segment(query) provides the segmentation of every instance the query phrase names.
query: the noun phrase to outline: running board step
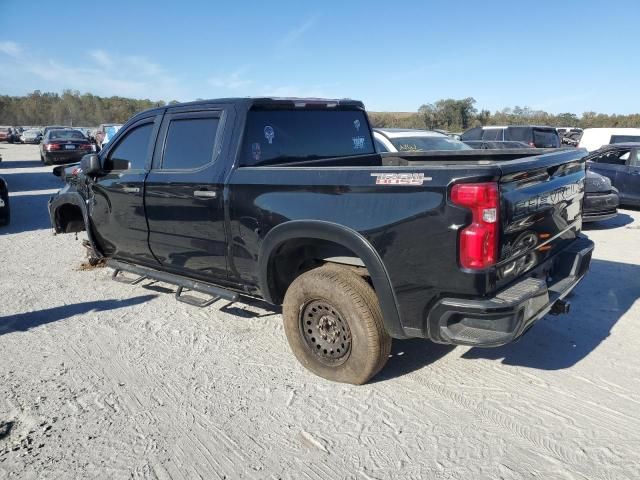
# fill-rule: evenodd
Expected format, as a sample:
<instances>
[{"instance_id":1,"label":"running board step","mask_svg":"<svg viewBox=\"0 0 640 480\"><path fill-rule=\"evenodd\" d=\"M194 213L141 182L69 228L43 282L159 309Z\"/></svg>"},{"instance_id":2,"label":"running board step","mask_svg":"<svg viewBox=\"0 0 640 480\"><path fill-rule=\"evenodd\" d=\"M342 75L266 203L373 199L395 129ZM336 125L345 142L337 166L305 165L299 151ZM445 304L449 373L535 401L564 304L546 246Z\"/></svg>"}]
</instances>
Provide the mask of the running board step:
<instances>
[{"instance_id":1,"label":"running board step","mask_svg":"<svg viewBox=\"0 0 640 480\"><path fill-rule=\"evenodd\" d=\"M220 299L224 299L233 302L237 301L240 296L236 293L208 283L199 281L162 271L157 270L150 268L114 260L108 260L107 266L114 269L112 279L120 282L134 285L146 279L149 279L171 284L178 286L175 297L178 301L200 307L205 307L210 305ZM189 295L183 295L183 289L186 289L211 296L209 299L202 299ZM130 273L139 276L132 280L119 274L122 272Z\"/></svg>"},{"instance_id":2,"label":"running board step","mask_svg":"<svg viewBox=\"0 0 640 480\"><path fill-rule=\"evenodd\" d=\"M179 286L175 294L175 300L194 306L202 308L209 306L221 298L220 296L212 296L208 299L202 299L195 296L190 295L186 295L182 293L184 287Z\"/></svg>"}]
</instances>

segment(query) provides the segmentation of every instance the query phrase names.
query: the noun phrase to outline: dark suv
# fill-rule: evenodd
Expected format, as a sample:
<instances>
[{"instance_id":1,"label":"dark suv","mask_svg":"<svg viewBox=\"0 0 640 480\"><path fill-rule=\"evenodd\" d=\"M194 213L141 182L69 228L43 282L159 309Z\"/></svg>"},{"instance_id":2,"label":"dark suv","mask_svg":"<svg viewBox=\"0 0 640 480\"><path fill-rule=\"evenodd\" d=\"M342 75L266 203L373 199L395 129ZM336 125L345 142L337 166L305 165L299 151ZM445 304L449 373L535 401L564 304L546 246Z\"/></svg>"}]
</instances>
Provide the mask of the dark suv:
<instances>
[{"instance_id":1,"label":"dark suv","mask_svg":"<svg viewBox=\"0 0 640 480\"><path fill-rule=\"evenodd\" d=\"M523 142L532 147L541 148L559 148L561 145L561 140L555 128L551 127L529 126L501 126L499 127L490 126L478 127L468 130L461 135L462 142L471 141L512 141Z\"/></svg>"}]
</instances>

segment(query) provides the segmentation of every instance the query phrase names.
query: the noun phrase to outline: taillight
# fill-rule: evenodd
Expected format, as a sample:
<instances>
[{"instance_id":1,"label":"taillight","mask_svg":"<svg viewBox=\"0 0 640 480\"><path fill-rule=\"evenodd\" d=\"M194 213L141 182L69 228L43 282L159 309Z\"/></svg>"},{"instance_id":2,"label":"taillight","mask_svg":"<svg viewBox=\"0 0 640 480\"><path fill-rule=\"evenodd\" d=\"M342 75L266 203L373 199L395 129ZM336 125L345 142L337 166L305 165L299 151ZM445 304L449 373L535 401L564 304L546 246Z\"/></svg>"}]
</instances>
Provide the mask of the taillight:
<instances>
[{"instance_id":1,"label":"taillight","mask_svg":"<svg viewBox=\"0 0 640 480\"><path fill-rule=\"evenodd\" d=\"M44 146L47 151L57 150L60 150L61 147L60 144L55 143L51 143Z\"/></svg>"},{"instance_id":2,"label":"taillight","mask_svg":"<svg viewBox=\"0 0 640 480\"><path fill-rule=\"evenodd\" d=\"M93 147L89 144L82 144L81 146L80 144L80 149L83 150L91 150L92 148Z\"/></svg>"},{"instance_id":3,"label":"taillight","mask_svg":"<svg viewBox=\"0 0 640 480\"><path fill-rule=\"evenodd\" d=\"M533 142L528 142L529 146L535 148L536 148L536 144Z\"/></svg>"},{"instance_id":4,"label":"taillight","mask_svg":"<svg viewBox=\"0 0 640 480\"><path fill-rule=\"evenodd\" d=\"M472 211L472 223L460 231L459 238L459 260L462 267L470 269L484 269L493 265L497 262L498 253L499 203L499 192L497 183L472 183L454 185L451 191L451 201L456 205L467 208Z\"/></svg>"}]
</instances>

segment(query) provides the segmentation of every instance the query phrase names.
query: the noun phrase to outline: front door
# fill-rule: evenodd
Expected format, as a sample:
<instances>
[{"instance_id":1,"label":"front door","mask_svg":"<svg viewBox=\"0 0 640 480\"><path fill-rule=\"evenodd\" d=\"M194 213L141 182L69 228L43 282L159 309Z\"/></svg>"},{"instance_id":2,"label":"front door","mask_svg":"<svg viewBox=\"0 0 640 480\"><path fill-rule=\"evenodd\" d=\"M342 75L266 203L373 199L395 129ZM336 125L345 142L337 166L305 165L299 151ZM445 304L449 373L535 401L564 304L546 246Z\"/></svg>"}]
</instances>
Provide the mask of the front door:
<instances>
[{"instance_id":1,"label":"front door","mask_svg":"<svg viewBox=\"0 0 640 480\"><path fill-rule=\"evenodd\" d=\"M620 179L620 191L623 202L634 205L640 205L640 149L634 149L630 153L625 170L619 173Z\"/></svg>"},{"instance_id":2,"label":"front door","mask_svg":"<svg viewBox=\"0 0 640 480\"><path fill-rule=\"evenodd\" d=\"M592 158L589 164L589 169L599 174L609 178L614 186L621 190L623 175L626 170L626 162L630 155L630 149L614 150L608 150L597 156Z\"/></svg>"},{"instance_id":3,"label":"front door","mask_svg":"<svg viewBox=\"0 0 640 480\"><path fill-rule=\"evenodd\" d=\"M224 125L230 123L227 114L221 109L190 111L183 109L176 112L168 112L164 117L156 145L152 169L147 178L145 190L145 205L149 228L149 244L154 255L168 270L209 281L225 283L227 275L227 245L223 195L224 175L228 159L220 157L224 141Z\"/></svg>"},{"instance_id":4,"label":"front door","mask_svg":"<svg viewBox=\"0 0 640 480\"><path fill-rule=\"evenodd\" d=\"M111 146L100 155L105 174L97 179L91 186L92 195L89 204L89 210L95 235L100 246L107 255L141 263L157 264L149 248L148 241L148 231L144 208L144 183L147 172L146 168L150 165L153 147L161 116L151 116L135 123L122 132Z\"/></svg>"}]
</instances>

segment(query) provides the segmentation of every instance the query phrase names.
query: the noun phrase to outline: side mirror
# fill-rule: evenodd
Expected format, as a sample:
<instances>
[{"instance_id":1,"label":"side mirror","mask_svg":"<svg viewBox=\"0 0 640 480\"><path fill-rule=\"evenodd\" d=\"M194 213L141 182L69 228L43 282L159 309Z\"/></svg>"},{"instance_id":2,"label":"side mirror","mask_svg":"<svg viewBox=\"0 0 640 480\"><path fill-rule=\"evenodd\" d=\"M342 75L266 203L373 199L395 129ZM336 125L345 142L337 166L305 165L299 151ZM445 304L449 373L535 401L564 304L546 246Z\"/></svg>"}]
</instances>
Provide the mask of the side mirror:
<instances>
[{"instance_id":1,"label":"side mirror","mask_svg":"<svg viewBox=\"0 0 640 480\"><path fill-rule=\"evenodd\" d=\"M95 176L99 175L102 171L102 169L99 157L95 154L88 154L83 156L80 163L80 167L83 173L88 176Z\"/></svg>"}]
</instances>

